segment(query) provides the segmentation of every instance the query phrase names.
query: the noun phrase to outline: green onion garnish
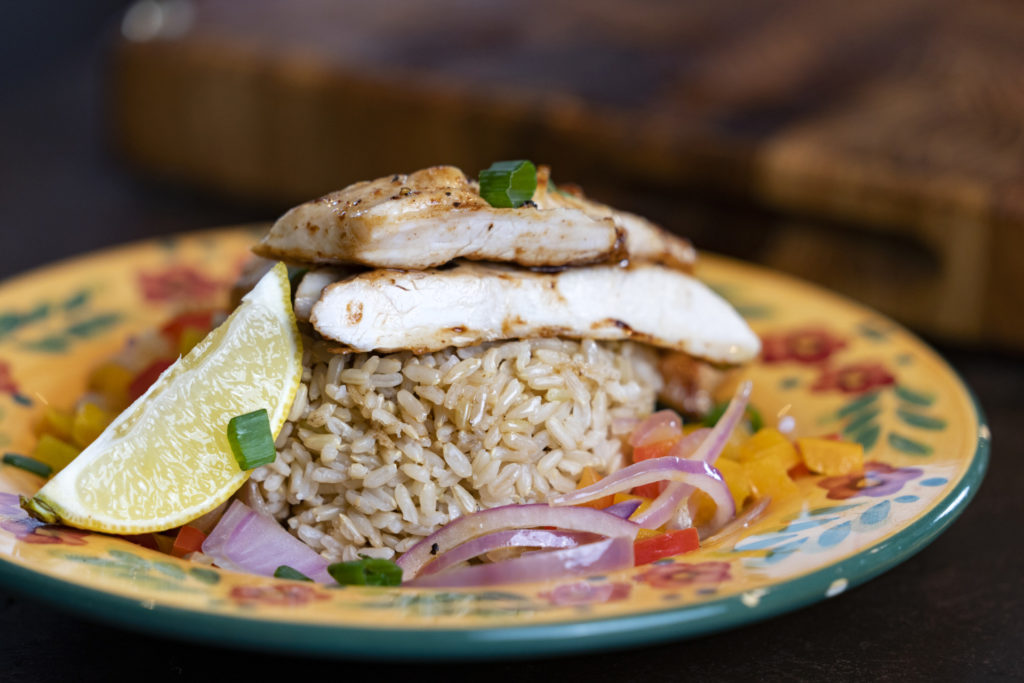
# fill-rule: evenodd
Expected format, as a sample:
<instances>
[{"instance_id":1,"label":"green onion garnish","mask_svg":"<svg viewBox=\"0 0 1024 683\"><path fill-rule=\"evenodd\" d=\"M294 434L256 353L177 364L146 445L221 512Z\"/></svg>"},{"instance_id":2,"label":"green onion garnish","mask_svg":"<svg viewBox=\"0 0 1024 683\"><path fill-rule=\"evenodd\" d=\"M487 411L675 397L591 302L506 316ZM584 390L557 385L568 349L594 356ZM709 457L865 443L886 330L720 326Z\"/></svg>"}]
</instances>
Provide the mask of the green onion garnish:
<instances>
[{"instance_id":1,"label":"green onion garnish","mask_svg":"<svg viewBox=\"0 0 1024 683\"><path fill-rule=\"evenodd\" d=\"M266 409L261 409L253 412L232 418L228 424L227 435L234 456L242 470L250 470L274 462L276 455L273 436L270 427L269 418Z\"/></svg>"},{"instance_id":2,"label":"green onion garnish","mask_svg":"<svg viewBox=\"0 0 1024 683\"><path fill-rule=\"evenodd\" d=\"M330 564L327 568L328 573L341 585L397 586L401 585L403 570L390 560L370 558L363 556L361 560Z\"/></svg>"},{"instance_id":3,"label":"green onion garnish","mask_svg":"<svg viewBox=\"0 0 1024 683\"><path fill-rule=\"evenodd\" d=\"M481 197L495 208L518 208L533 197L537 185L536 168L533 163L527 160L494 162L488 169L480 171L479 181Z\"/></svg>"},{"instance_id":4,"label":"green onion garnish","mask_svg":"<svg viewBox=\"0 0 1024 683\"><path fill-rule=\"evenodd\" d=\"M300 581L312 582L314 580L288 565L282 565L275 569L273 576L279 578Z\"/></svg>"},{"instance_id":5,"label":"green onion garnish","mask_svg":"<svg viewBox=\"0 0 1024 683\"><path fill-rule=\"evenodd\" d=\"M760 430L763 426L763 418L757 409L749 403L745 410L745 417L752 433ZM713 427L722 416L728 406L728 402L722 402L715 405L703 419L703 424L708 427Z\"/></svg>"},{"instance_id":6,"label":"green onion garnish","mask_svg":"<svg viewBox=\"0 0 1024 683\"><path fill-rule=\"evenodd\" d=\"M49 465L33 458L15 453L5 453L2 458L3 463L22 469L44 478L50 476L52 469Z\"/></svg>"}]
</instances>

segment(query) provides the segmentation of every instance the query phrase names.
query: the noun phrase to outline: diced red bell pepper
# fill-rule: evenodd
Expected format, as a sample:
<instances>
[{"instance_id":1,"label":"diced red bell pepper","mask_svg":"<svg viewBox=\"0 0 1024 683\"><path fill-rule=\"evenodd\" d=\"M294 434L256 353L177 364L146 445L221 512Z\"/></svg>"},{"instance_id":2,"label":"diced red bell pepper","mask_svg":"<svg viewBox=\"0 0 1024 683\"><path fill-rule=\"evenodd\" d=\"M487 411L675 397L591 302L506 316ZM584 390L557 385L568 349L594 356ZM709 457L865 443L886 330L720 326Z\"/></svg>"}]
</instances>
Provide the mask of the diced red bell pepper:
<instances>
[{"instance_id":1,"label":"diced red bell pepper","mask_svg":"<svg viewBox=\"0 0 1024 683\"><path fill-rule=\"evenodd\" d=\"M668 454L681 438L681 434L675 434L670 438L646 443L633 449L633 462L636 463L651 458L662 457Z\"/></svg>"},{"instance_id":2,"label":"diced red bell pepper","mask_svg":"<svg viewBox=\"0 0 1024 683\"><path fill-rule=\"evenodd\" d=\"M174 363L176 359L162 359L153 362L136 375L129 386L129 398L132 403L143 394L156 381L160 374Z\"/></svg>"},{"instance_id":3,"label":"diced red bell pepper","mask_svg":"<svg viewBox=\"0 0 1024 683\"><path fill-rule=\"evenodd\" d=\"M176 557L182 557L191 552L199 551L207 536L206 534L192 526L186 525L179 530L172 546L171 554Z\"/></svg>"},{"instance_id":4,"label":"diced red bell pepper","mask_svg":"<svg viewBox=\"0 0 1024 683\"><path fill-rule=\"evenodd\" d=\"M790 468L787 472L788 476L792 479L796 479L802 477L810 475L811 472L804 462L802 462Z\"/></svg>"},{"instance_id":5,"label":"diced red bell pepper","mask_svg":"<svg viewBox=\"0 0 1024 683\"><path fill-rule=\"evenodd\" d=\"M637 463L647 459L666 456L682 438L681 433L675 432L670 438L651 441L634 448L633 453L633 462ZM654 482L634 487L631 491L636 495L655 499L667 487L667 482Z\"/></svg>"},{"instance_id":6,"label":"diced red bell pepper","mask_svg":"<svg viewBox=\"0 0 1024 683\"><path fill-rule=\"evenodd\" d=\"M166 323L161 327L160 332L171 342L173 347L177 348L186 329L195 329L207 332L211 329L214 310L192 311L181 313Z\"/></svg>"},{"instance_id":7,"label":"diced red bell pepper","mask_svg":"<svg viewBox=\"0 0 1024 683\"><path fill-rule=\"evenodd\" d=\"M695 527L669 531L650 538L634 542L634 562L636 566L648 564L657 560L685 553L699 548L699 536Z\"/></svg>"}]
</instances>

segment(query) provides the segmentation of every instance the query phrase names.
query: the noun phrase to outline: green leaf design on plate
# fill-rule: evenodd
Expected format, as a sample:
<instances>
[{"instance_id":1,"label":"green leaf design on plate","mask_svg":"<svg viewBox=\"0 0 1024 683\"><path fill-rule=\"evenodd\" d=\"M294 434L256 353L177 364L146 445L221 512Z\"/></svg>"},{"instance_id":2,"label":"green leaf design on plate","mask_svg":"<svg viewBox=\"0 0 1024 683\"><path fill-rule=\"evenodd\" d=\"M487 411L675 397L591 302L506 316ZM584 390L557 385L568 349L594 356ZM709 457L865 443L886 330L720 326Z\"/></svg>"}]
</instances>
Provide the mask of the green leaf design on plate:
<instances>
[{"instance_id":1,"label":"green leaf design on plate","mask_svg":"<svg viewBox=\"0 0 1024 683\"><path fill-rule=\"evenodd\" d=\"M911 426L936 431L945 429L947 423L945 419L925 415L905 409L899 409L897 412L898 417L905 423Z\"/></svg>"},{"instance_id":2,"label":"green leaf design on plate","mask_svg":"<svg viewBox=\"0 0 1024 683\"><path fill-rule=\"evenodd\" d=\"M933 451L932 447L896 433L889 433L888 440L889 445L898 450L909 455L915 455L922 456L931 455Z\"/></svg>"},{"instance_id":3,"label":"green leaf design on plate","mask_svg":"<svg viewBox=\"0 0 1024 683\"><path fill-rule=\"evenodd\" d=\"M214 585L218 583L221 578L219 573L215 570L202 567L190 567L188 572L191 577L203 583L210 585Z\"/></svg>"},{"instance_id":4,"label":"green leaf design on plate","mask_svg":"<svg viewBox=\"0 0 1024 683\"><path fill-rule=\"evenodd\" d=\"M857 327L862 336L878 341L884 340L887 336L888 332L877 327L870 323L862 323Z\"/></svg>"},{"instance_id":5,"label":"green leaf design on plate","mask_svg":"<svg viewBox=\"0 0 1024 683\"><path fill-rule=\"evenodd\" d=\"M857 412L869 406L877 400L880 392L873 392L864 395L848 403L839 409L836 413L836 417L842 418Z\"/></svg>"},{"instance_id":6,"label":"green leaf design on plate","mask_svg":"<svg viewBox=\"0 0 1024 683\"><path fill-rule=\"evenodd\" d=\"M914 391L902 385L897 385L894 389L895 394L899 399L915 405L926 407L930 406L934 403L935 397L933 394L928 394Z\"/></svg>"},{"instance_id":7,"label":"green leaf design on plate","mask_svg":"<svg viewBox=\"0 0 1024 683\"><path fill-rule=\"evenodd\" d=\"M864 428L872 424L881 411L877 407L853 416L851 420L842 430L843 436L848 436L859 431Z\"/></svg>"},{"instance_id":8,"label":"green leaf design on plate","mask_svg":"<svg viewBox=\"0 0 1024 683\"><path fill-rule=\"evenodd\" d=\"M861 444L865 452L870 451L876 443L880 435L881 430L879 425L873 424L857 433L852 436L853 440Z\"/></svg>"},{"instance_id":9,"label":"green leaf design on plate","mask_svg":"<svg viewBox=\"0 0 1024 683\"><path fill-rule=\"evenodd\" d=\"M187 573L179 566L171 562L163 561L157 561L152 563L152 567L156 570L172 578L179 580L183 580L187 578Z\"/></svg>"},{"instance_id":10,"label":"green leaf design on plate","mask_svg":"<svg viewBox=\"0 0 1024 683\"><path fill-rule=\"evenodd\" d=\"M69 343L69 338L62 334L48 336L37 340L24 343L23 346L28 349L50 353L62 353L67 350Z\"/></svg>"},{"instance_id":11,"label":"green leaf design on plate","mask_svg":"<svg viewBox=\"0 0 1024 683\"><path fill-rule=\"evenodd\" d=\"M108 569L124 571L131 568L122 562L106 558L70 553L65 554L60 554L62 558L68 560L92 566Z\"/></svg>"},{"instance_id":12,"label":"green leaf design on plate","mask_svg":"<svg viewBox=\"0 0 1024 683\"><path fill-rule=\"evenodd\" d=\"M16 331L25 326L42 319L46 318L50 312L50 304L43 302L27 313L23 313L16 311L11 311L0 313L0 339Z\"/></svg>"},{"instance_id":13,"label":"green leaf design on plate","mask_svg":"<svg viewBox=\"0 0 1024 683\"><path fill-rule=\"evenodd\" d=\"M87 338L95 335L118 323L121 319L121 315L117 313L105 313L71 325L67 328L66 333L73 336Z\"/></svg>"},{"instance_id":14,"label":"green leaf design on plate","mask_svg":"<svg viewBox=\"0 0 1024 683\"><path fill-rule=\"evenodd\" d=\"M116 549L112 549L107 552L110 556L129 566L137 568L147 569L151 566L149 562L133 553L126 551Z\"/></svg>"},{"instance_id":15,"label":"green leaf design on plate","mask_svg":"<svg viewBox=\"0 0 1024 683\"><path fill-rule=\"evenodd\" d=\"M87 303L91 295L91 291L88 289L82 289L72 295L63 302L60 306L66 311L70 311L81 307Z\"/></svg>"}]
</instances>

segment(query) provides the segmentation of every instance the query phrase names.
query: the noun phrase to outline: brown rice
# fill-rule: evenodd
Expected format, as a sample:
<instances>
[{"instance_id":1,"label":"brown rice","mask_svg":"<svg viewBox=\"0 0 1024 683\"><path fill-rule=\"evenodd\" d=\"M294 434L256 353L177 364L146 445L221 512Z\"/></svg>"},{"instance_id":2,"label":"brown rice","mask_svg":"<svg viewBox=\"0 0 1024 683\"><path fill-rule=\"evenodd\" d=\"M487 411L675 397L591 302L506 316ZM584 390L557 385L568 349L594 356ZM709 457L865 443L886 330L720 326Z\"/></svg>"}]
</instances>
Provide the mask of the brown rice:
<instances>
[{"instance_id":1,"label":"brown rice","mask_svg":"<svg viewBox=\"0 0 1024 683\"><path fill-rule=\"evenodd\" d=\"M573 489L585 465L604 472L620 467L622 441L637 419L651 413L661 383L653 350L638 344L548 339L495 343L416 356L409 352L378 355L332 353L324 343L305 339L304 378L289 417L277 440L277 461L254 471L247 492L248 501L287 524L290 531L331 561L358 559L359 554L389 559L459 515L502 504L544 501L551 495Z\"/></svg>"}]
</instances>

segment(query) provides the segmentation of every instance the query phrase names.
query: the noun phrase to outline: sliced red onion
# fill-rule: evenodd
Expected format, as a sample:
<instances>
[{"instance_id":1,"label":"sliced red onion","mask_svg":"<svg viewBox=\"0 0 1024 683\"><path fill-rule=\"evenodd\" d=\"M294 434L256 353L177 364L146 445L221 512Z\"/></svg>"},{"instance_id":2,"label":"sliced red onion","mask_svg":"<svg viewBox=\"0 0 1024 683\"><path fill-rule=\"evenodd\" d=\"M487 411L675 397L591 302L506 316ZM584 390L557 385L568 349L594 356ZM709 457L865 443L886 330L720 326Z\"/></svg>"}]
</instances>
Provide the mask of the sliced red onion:
<instances>
[{"instance_id":1,"label":"sliced red onion","mask_svg":"<svg viewBox=\"0 0 1024 683\"><path fill-rule=\"evenodd\" d=\"M721 417L705 438L696 452L692 454L692 459L700 459L712 464L717 460L743 415L750 397L753 383L748 380L741 383Z\"/></svg>"},{"instance_id":2,"label":"sliced red onion","mask_svg":"<svg viewBox=\"0 0 1024 683\"><path fill-rule=\"evenodd\" d=\"M609 506L603 509L604 512L614 515L623 519L629 519L632 514L640 507L642 501L638 499L633 499L620 502Z\"/></svg>"},{"instance_id":3,"label":"sliced red onion","mask_svg":"<svg viewBox=\"0 0 1024 683\"><path fill-rule=\"evenodd\" d=\"M666 455L691 459L696 452L712 431L712 428L702 427L682 437L670 451Z\"/></svg>"},{"instance_id":4,"label":"sliced red onion","mask_svg":"<svg viewBox=\"0 0 1024 683\"><path fill-rule=\"evenodd\" d=\"M421 570L419 577L440 572L450 567L495 550L510 548L530 548L559 549L570 548L600 540L600 536L586 532L558 531L539 529L518 529L495 532L476 538L438 556Z\"/></svg>"},{"instance_id":5,"label":"sliced red onion","mask_svg":"<svg viewBox=\"0 0 1024 683\"><path fill-rule=\"evenodd\" d=\"M666 438L660 434L667 436L678 435L682 432L682 421L678 414L671 410L663 410L655 413L644 420L632 433L628 441L633 448Z\"/></svg>"},{"instance_id":6,"label":"sliced red onion","mask_svg":"<svg viewBox=\"0 0 1024 683\"><path fill-rule=\"evenodd\" d=\"M445 553L459 545L475 538L495 531L541 527L552 527L568 530L589 532L609 537L625 537L633 541L640 528L631 522L600 510L583 507L555 507L544 504L504 505L457 518L412 547L396 561L407 579L414 577L439 553Z\"/></svg>"},{"instance_id":7,"label":"sliced red onion","mask_svg":"<svg viewBox=\"0 0 1024 683\"><path fill-rule=\"evenodd\" d=\"M676 481L692 485L708 493L720 507L728 500L728 514L732 515L731 497L719 471L706 462L666 456L659 458L653 458L636 463L609 475L593 485L559 496L551 501L551 505L562 506L575 505L633 488L633 487L660 481Z\"/></svg>"},{"instance_id":8,"label":"sliced red onion","mask_svg":"<svg viewBox=\"0 0 1024 683\"><path fill-rule=\"evenodd\" d=\"M714 427L707 431L700 438L695 435L704 430L698 430L684 438L675 446L668 456L679 456L686 453L685 457L713 464L718 458L743 415L750 395L752 383L747 381L741 383L726 409ZM657 529L670 520L675 510L693 493L693 486L683 482L672 482L634 522L645 528ZM715 486L720 489L724 487L726 495L729 499L730 514L726 517L721 516L722 508L714 494L703 487L716 501L718 505L712 525L717 524L721 528L734 513L732 500L727 487L722 481L722 486ZM694 443L700 444L693 450Z\"/></svg>"},{"instance_id":9,"label":"sliced red onion","mask_svg":"<svg viewBox=\"0 0 1024 683\"><path fill-rule=\"evenodd\" d=\"M692 485L677 481L672 481L665 489L651 504L645 511L637 516L635 522L643 528L656 529L668 522L677 508L687 500L696 488Z\"/></svg>"},{"instance_id":10,"label":"sliced red onion","mask_svg":"<svg viewBox=\"0 0 1024 683\"><path fill-rule=\"evenodd\" d=\"M771 498L767 497L760 500L739 516L720 529L705 536L702 532L701 537L701 543L716 543L748 527L764 514L771 502Z\"/></svg>"},{"instance_id":11,"label":"sliced red onion","mask_svg":"<svg viewBox=\"0 0 1024 683\"><path fill-rule=\"evenodd\" d=\"M532 553L508 560L487 564L473 565L440 573L416 577L408 585L416 587L477 587L559 579L620 570L633 566L634 560L632 538L619 536L567 549Z\"/></svg>"},{"instance_id":12,"label":"sliced red onion","mask_svg":"<svg viewBox=\"0 0 1024 683\"><path fill-rule=\"evenodd\" d=\"M273 519L258 514L240 501L236 500L229 507L202 545L202 552L212 558L217 566L226 569L271 577L279 566L286 565L321 583L334 582L326 571L328 562L305 544L290 534Z\"/></svg>"}]
</instances>

